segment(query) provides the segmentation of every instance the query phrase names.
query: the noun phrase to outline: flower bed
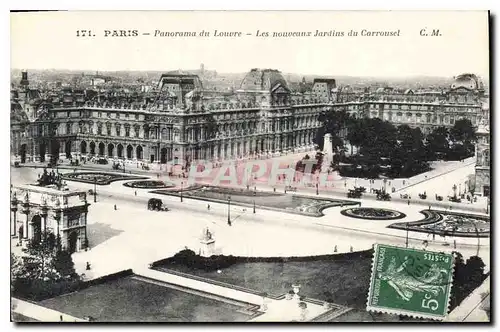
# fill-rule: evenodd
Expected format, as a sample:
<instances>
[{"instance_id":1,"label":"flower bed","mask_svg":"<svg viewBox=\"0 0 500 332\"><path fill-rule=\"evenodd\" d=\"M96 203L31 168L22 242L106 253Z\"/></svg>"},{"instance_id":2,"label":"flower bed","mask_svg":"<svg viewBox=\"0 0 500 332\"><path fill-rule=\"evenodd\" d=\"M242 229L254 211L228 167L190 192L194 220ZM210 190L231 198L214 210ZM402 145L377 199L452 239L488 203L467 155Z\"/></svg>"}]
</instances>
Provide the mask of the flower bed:
<instances>
[{"instance_id":1,"label":"flower bed","mask_svg":"<svg viewBox=\"0 0 500 332\"><path fill-rule=\"evenodd\" d=\"M117 181L128 180L132 180L149 179L146 177L134 176L128 175L111 173L95 172L76 172L70 173L61 174L62 179L65 180L86 183L102 185L108 185L113 182Z\"/></svg>"},{"instance_id":2,"label":"flower bed","mask_svg":"<svg viewBox=\"0 0 500 332\"><path fill-rule=\"evenodd\" d=\"M376 208L372 208L360 207L358 208L353 208L342 210L341 213L342 215L354 218L373 220L390 220L401 219L407 216L403 213L398 211L386 209Z\"/></svg>"},{"instance_id":3,"label":"flower bed","mask_svg":"<svg viewBox=\"0 0 500 332\"><path fill-rule=\"evenodd\" d=\"M194 187L191 189L187 188L183 189L183 197L211 202L222 203L227 203L229 197L231 200L231 204L247 207L253 207L254 201L257 208L272 210L297 214L316 217L324 216L322 212L326 208L338 206L357 205L360 203L354 201L320 198L280 193L256 191L243 189L211 186L203 186L201 187ZM151 193L176 196L180 196L180 190L156 190Z\"/></svg>"},{"instance_id":4,"label":"flower bed","mask_svg":"<svg viewBox=\"0 0 500 332\"><path fill-rule=\"evenodd\" d=\"M427 233L444 236L471 237L490 237L490 218L486 216L435 210L424 210L419 212L424 214L424 219L407 223L397 223L387 226L391 228Z\"/></svg>"},{"instance_id":5,"label":"flower bed","mask_svg":"<svg viewBox=\"0 0 500 332\"><path fill-rule=\"evenodd\" d=\"M139 189L154 189L171 188L175 187L175 184L161 181L153 180L145 180L141 181L133 181L124 183L123 185L127 187Z\"/></svg>"}]
</instances>

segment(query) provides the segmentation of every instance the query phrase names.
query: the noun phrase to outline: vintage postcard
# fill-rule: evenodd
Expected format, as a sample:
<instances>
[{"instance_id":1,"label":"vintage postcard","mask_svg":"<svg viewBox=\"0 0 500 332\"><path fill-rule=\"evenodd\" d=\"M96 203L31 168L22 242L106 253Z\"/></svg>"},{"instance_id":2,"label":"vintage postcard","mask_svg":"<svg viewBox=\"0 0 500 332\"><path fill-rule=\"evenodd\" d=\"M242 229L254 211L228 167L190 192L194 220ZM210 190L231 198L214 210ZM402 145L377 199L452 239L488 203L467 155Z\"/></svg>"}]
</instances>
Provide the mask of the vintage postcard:
<instances>
[{"instance_id":1,"label":"vintage postcard","mask_svg":"<svg viewBox=\"0 0 500 332\"><path fill-rule=\"evenodd\" d=\"M228 322L439 322L490 322L490 120L489 13L485 11L57 11L51 12L11 12L10 162L11 322Z\"/></svg>"}]
</instances>

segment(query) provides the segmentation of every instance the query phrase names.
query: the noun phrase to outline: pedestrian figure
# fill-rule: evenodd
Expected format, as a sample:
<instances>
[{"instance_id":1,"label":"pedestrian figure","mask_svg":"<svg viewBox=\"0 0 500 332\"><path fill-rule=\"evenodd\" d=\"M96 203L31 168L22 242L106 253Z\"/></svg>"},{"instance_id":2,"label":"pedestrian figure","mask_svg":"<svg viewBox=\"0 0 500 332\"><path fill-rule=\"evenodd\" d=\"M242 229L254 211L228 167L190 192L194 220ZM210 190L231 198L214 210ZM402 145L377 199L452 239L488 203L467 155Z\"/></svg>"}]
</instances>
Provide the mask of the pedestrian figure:
<instances>
[{"instance_id":1,"label":"pedestrian figure","mask_svg":"<svg viewBox=\"0 0 500 332\"><path fill-rule=\"evenodd\" d=\"M431 206L429 204L428 210L431 210Z\"/></svg>"},{"instance_id":2,"label":"pedestrian figure","mask_svg":"<svg viewBox=\"0 0 500 332\"><path fill-rule=\"evenodd\" d=\"M117 207L115 203L114 208L114 210L117 210Z\"/></svg>"},{"instance_id":3,"label":"pedestrian figure","mask_svg":"<svg viewBox=\"0 0 500 332\"><path fill-rule=\"evenodd\" d=\"M410 205L410 200L408 198L408 205Z\"/></svg>"},{"instance_id":4,"label":"pedestrian figure","mask_svg":"<svg viewBox=\"0 0 500 332\"><path fill-rule=\"evenodd\" d=\"M62 323L63 319L63 316L61 314L60 316L60 320Z\"/></svg>"},{"instance_id":5,"label":"pedestrian figure","mask_svg":"<svg viewBox=\"0 0 500 332\"><path fill-rule=\"evenodd\" d=\"M137 191L133 192L135 193L135 196L137 196Z\"/></svg>"},{"instance_id":6,"label":"pedestrian figure","mask_svg":"<svg viewBox=\"0 0 500 332\"><path fill-rule=\"evenodd\" d=\"M334 248L334 252L337 252L337 245L335 245Z\"/></svg>"},{"instance_id":7,"label":"pedestrian figure","mask_svg":"<svg viewBox=\"0 0 500 332\"><path fill-rule=\"evenodd\" d=\"M403 180L403 185L405 185L405 180Z\"/></svg>"},{"instance_id":8,"label":"pedestrian figure","mask_svg":"<svg viewBox=\"0 0 500 332\"><path fill-rule=\"evenodd\" d=\"M353 248L354 247L350 246L350 252L353 252Z\"/></svg>"},{"instance_id":9,"label":"pedestrian figure","mask_svg":"<svg viewBox=\"0 0 500 332\"><path fill-rule=\"evenodd\" d=\"M273 191L274 192L276 192L276 188L274 186Z\"/></svg>"},{"instance_id":10,"label":"pedestrian figure","mask_svg":"<svg viewBox=\"0 0 500 332\"><path fill-rule=\"evenodd\" d=\"M89 262L86 262L86 270L90 270L91 268L91 266Z\"/></svg>"},{"instance_id":11,"label":"pedestrian figure","mask_svg":"<svg viewBox=\"0 0 500 332\"><path fill-rule=\"evenodd\" d=\"M210 210L210 204L207 205L207 210Z\"/></svg>"}]
</instances>

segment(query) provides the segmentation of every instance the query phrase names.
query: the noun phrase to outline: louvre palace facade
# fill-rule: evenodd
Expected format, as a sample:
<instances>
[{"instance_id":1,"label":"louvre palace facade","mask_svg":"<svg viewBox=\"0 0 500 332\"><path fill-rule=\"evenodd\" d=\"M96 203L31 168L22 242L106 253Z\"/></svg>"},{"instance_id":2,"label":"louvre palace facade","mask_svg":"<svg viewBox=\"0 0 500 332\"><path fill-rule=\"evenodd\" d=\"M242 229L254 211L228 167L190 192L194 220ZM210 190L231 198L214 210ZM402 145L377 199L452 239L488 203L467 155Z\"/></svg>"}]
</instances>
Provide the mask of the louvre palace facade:
<instances>
[{"instance_id":1,"label":"louvre palace facade","mask_svg":"<svg viewBox=\"0 0 500 332\"><path fill-rule=\"evenodd\" d=\"M202 82L197 75L180 71L165 73L159 78L158 86L151 90L131 93L120 89L90 89L62 88L45 91L31 88L27 72L23 72L21 82L11 90L11 159L21 162L43 162L55 158L63 159L99 156L105 158L164 164L168 162L192 161L200 159L213 161L268 157L286 153L314 150L313 139L321 125L318 119L321 112L332 110L345 110L356 117L378 117L395 123L421 127L427 133L435 126L451 126L459 118L469 118L475 125L488 109L484 101L484 89L476 75L466 74L459 76L447 91L399 91L389 88L382 88L372 92L356 92L348 87L338 88L334 79L316 78L308 91L292 92L280 71L272 69L251 69L241 82L238 89L229 91L204 90Z\"/></svg>"}]
</instances>

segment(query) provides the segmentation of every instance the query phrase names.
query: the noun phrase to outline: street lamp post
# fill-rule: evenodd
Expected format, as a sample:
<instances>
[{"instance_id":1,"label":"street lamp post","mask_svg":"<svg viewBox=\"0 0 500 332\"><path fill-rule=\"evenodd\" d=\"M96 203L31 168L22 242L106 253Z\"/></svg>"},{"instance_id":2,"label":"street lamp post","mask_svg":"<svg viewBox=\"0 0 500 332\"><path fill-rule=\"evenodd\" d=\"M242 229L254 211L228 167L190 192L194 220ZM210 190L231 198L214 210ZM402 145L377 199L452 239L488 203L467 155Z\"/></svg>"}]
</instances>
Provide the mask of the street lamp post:
<instances>
[{"instance_id":1,"label":"street lamp post","mask_svg":"<svg viewBox=\"0 0 500 332\"><path fill-rule=\"evenodd\" d=\"M232 197L228 196L228 217L227 222L229 226L231 226L230 213L230 204L231 198Z\"/></svg>"},{"instance_id":2,"label":"street lamp post","mask_svg":"<svg viewBox=\"0 0 500 332\"><path fill-rule=\"evenodd\" d=\"M256 205L255 200L256 196L256 192L254 190L253 197L254 195L253 204L253 212L255 215L256 211L256 207L255 203Z\"/></svg>"},{"instance_id":3,"label":"street lamp post","mask_svg":"<svg viewBox=\"0 0 500 332\"><path fill-rule=\"evenodd\" d=\"M94 177L94 203L98 202L96 200L96 189L97 177Z\"/></svg>"},{"instance_id":4,"label":"street lamp post","mask_svg":"<svg viewBox=\"0 0 500 332\"><path fill-rule=\"evenodd\" d=\"M11 235L16 236L17 218L18 202L16 193L14 192L11 203L11 210L13 213L13 226L11 231Z\"/></svg>"},{"instance_id":5,"label":"street lamp post","mask_svg":"<svg viewBox=\"0 0 500 332\"><path fill-rule=\"evenodd\" d=\"M479 232L477 228L477 226L474 222L473 225L474 225L477 239L477 249L476 256L479 256L480 246L480 239Z\"/></svg>"},{"instance_id":6,"label":"street lamp post","mask_svg":"<svg viewBox=\"0 0 500 332\"><path fill-rule=\"evenodd\" d=\"M180 201L183 202L183 180L181 183Z\"/></svg>"}]
</instances>

